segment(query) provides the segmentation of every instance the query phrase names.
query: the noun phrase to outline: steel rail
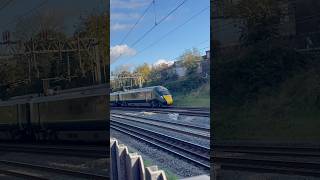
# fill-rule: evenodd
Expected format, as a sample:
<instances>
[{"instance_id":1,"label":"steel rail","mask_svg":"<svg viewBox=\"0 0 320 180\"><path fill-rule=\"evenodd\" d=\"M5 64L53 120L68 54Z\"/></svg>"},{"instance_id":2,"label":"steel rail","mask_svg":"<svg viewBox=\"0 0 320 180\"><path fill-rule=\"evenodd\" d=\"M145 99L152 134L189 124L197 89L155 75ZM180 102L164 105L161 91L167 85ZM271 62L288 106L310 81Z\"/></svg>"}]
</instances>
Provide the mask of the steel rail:
<instances>
[{"instance_id":1,"label":"steel rail","mask_svg":"<svg viewBox=\"0 0 320 180\"><path fill-rule=\"evenodd\" d=\"M148 131L143 133L143 130L135 128L133 126L122 123L111 121L111 128L131 136L139 140L150 143L151 141L153 146L159 147L159 148L170 152L181 157L199 165L206 168L210 168L209 161L210 161L209 152L208 148L190 143L191 147L187 145L184 140L182 140L172 137L165 135L164 137L161 133L156 133L152 135L151 134L149 130ZM196 158L188 157L191 156L198 158L196 159L201 159L201 161L194 159ZM162 147L167 146L165 149ZM184 155L182 155L181 151L182 153L183 151ZM177 152L177 150L180 151L180 152Z\"/></svg>"},{"instance_id":2,"label":"steel rail","mask_svg":"<svg viewBox=\"0 0 320 180\"><path fill-rule=\"evenodd\" d=\"M210 117L210 111L206 110L201 110L183 109L165 108L155 108L137 107L112 107L111 110L118 110L135 111L140 111L142 110L147 112L164 113L177 113L181 115L191 116L204 117Z\"/></svg>"},{"instance_id":3,"label":"steel rail","mask_svg":"<svg viewBox=\"0 0 320 180\"><path fill-rule=\"evenodd\" d=\"M280 145L282 146L268 145L270 146L264 145L232 145L214 144L214 151L219 152L228 152L233 153L231 152L240 153L244 153L269 156L271 155L276 156L282 156L303 157L320 157L320 147L313 147L299 146L301 147L293 146L286 146Z\"/></svg>"},{"instance_id":4,"label":"steel rail","mask_svg":"<svg viewBox=\"0 0 320 180\"><path fill-rule=\"evenodd\" d=\"M261 157L233 157L221 155L215 155L212 159L213 163L219 165L221 169L230 170L238 170L247 171L260 172L269 173L290 174L320 177L320 162L312 162L293 160L269 159Z\"/></svg>"},{"instance_id":5,"label":"steel rail","mask_svg":"<svg viewBox=\"0 0 320 180\"><path fill-rule=\"evenodd\" d=\"M141 123L149 125L156 127L157 127L170 130L184 134L190 135L194 137L198 137L206 139L210 139L210 132L205 133L203 132L196 132L189 130L184 130L176 128L171 127L167 125L161 125L159 124L164 122L163 121L157 122L157 120L153 120L153 122L147 121L143 118L136 117L132 118L128 118L115 115L110 115L114 118L121 119L125 120L130 121ZM139 120L139 119L143 119L144 120Z\"/></svg>"},{"instance_id":6,"label":"steel rail","mask_svg":"<svg viewBox=\"0 0 320 180\"><path fill-rule=\"evenodd\" d=\"M77 177L89 179L98 179L96 180L102 179L100 180L109 178L109 176L105 175L96 174L78 171L72 170L63 169L59 168L41 165L39 165L28 163L20 162L16 161L0 160L0 163L9 166L17 167L42 171L53 173L55 173L67 175L75 177Z\"/></svg>"},{"instance_id":7,"label":"steel rail","mask_svg":"<svg viewBox=\"0 0 320 180\"><path fill-rule=\"evenodd\" d=\"M144 128L133 125L129 123L126 123L117 121L110 119L112 125L113 124L117 124L124 127L128 128L128 127L136 129L136 132L144 132L150 135L153 135L159 138L160 137L163 139L170 140L176 142L180 142L178 143L185 145L183 146L191 147L198 150L202 151L207 152L209 153L210 149L210 147L208 147L194 143L171 136L158 132L154 131Z\"/></svg>"},{"instance_id":8,"label":"steel rail","mask_svg":"<svg viewBox=\"0 0 320 180\"><path fill-rule=\"evenodd\" d=\"M217 143L213 145L212 163L215 165L219 165L221 169L234 170L269 173L288 174L300 175L305 176L311 176L320 177L320 147L318 146L285 145L265 144L248 144L243 143L239 144L229 143Z\"/></svg>"},{"instance_id":9,"label":"steel rail","mask_svg":"<svg viewBox=\"0 0 320 180\"><path fill-rule=\"evenodd\" d=\"M111 123L111 128L122 133L126 134L139 140L145 142L154 146L158 148L173 154L184 159L188 160L188 161L193 163L206 169L210 169L210 163L209 165L210 158L196 153L192 153L199 158L204 159L206 159L208 163L205 163L195 159L191 157L186 156L186 155L176 151L171 147L173 147L180 150L178 151L189 153L193 152L189 150L184 148L185 147L180 147L174 144L169 143L163 140L145 135L141 134L143 133L138 133L135 131L128 128L124 128L122 125L118 126ZM166 146L160 144L165 144L170 147L164 147Z\"/></svg>"},{"instance_id":10,"label":"steel rail","mask_svg":"<svg viewBox=\"0 0 320 180\"><path fill-rule=\"evenodd\" d=\"M110 149L106 148L90 147L85 147L59 146L33 145L35 144L29 145L31 144L0 144L0 151L3 152L17 152L43 154L57 155L64 156L86 157L93 158L107 158L109 154L108 150Z\"/></svg>"},{"instance_id":11,"label":"steel rail","mask_svg":"<svg viewBox=\"0 0 320 180\"><path fill-rule=\"evenodd\" d=\"M16 170L10 170L4 169L0 169L0 174L6 175L10 177L14 177L26 179L31 180L48 180L48 178L43 178L45 177L35 175L28 173L24 172L20 172Z\"/></svg>"},{"instance_id":12,"label":"steel rail","mask_svg":"<svg viewBox=\"0 0 320 180\"><path fill-rule=\"evenodd\" d=\"M114 115L120 115L129 117L138 118L150 121L159 122L161 122L174 125L183 127L195 129L203 131L210 131L210 128L206 127L198 126L189 124L174 122L166 120L155 119L153 118L137 116L137 115L126 114L117 112L113 112L112 111L111 116Z\"/></svg>"}]
</instances>

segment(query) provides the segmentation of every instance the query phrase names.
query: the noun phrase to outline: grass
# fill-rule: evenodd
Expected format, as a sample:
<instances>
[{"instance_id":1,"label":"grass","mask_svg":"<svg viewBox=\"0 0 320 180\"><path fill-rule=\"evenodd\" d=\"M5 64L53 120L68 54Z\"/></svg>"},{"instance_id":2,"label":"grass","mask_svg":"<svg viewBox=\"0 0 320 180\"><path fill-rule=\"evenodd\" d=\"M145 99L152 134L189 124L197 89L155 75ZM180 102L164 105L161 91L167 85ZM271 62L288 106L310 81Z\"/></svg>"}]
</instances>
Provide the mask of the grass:
<instances>
[{"instance_id":1,"label":"grass","mask_svg":"<svg viewBox=\"0 0 320 180\"><path fill-rule=\"evenodd\" d=\"M194 90L188 93L174 93L173 96L174 100L174 104L175 106L194 107L210 107L210 84L207 83Z\"/></svg>"},{"instance_id":2,"label":"grass","mask_svg":"<svg viewBox=\"0 0 320 180\"><path fill-rule=\"evenodd\" d=\"M281 86L271 93L262 93L253 101L241 106L225 108L219 112L213 122L215 130L215 138L218 140L238 140L261 141L284 142L290 142L294 143L299 142L319 142L320 134L320 94L319 96L320 88L320 76L319 72L313 71L309 71L302 74L297 75L283 82Z\"/></svg>"},{"instance_id":3,"label":"grass","mask_svg":"<svg viewBox=\"0 0 320 180\"><path fill-rule=\"evenodd\" d=\"M165 169L164 171L167 179L170 180L177 180L177 176L169 170L167 170ZM152 166L153 165L151 161L149 160L143 159L144 165L146 167Z\"/></svg>"},{"instance_id":4,"label":"grass","mask_svg":"<svg viewBox=\"0 0 320 180\"><path fill-rule=\"evenodd\" d=\"M149 160L143 159L143 162L145 167L152 166L153 165L151 161Z\"/></svg>"},{"instance_id":5,"label":"grass","mask_svg":"<svg viewBox=\"0 0 320 180\"><path fill-rule=\"evenodd\" d=\"M178 179L176 175L169 170L165 169L164 170L165 174L167 179L170 180L176 180ZM154 165L152 161L144 158L142 158L143 160L144 166L147 167L152 166ZM128 149L129 151L129 153L133 153L136 152L130 149Z\"/></svg>"},{"instance_id":6,"label":"grass","mask_svg":"<svg viewBox=\"0 0 320 180\"><path fill-rule=\"evenodd\" d=\"M176 175L170 171L168 170L164 170L166 175L166 178L169 180L177 180L178 179Z\"/></svg>"}]
</instances>

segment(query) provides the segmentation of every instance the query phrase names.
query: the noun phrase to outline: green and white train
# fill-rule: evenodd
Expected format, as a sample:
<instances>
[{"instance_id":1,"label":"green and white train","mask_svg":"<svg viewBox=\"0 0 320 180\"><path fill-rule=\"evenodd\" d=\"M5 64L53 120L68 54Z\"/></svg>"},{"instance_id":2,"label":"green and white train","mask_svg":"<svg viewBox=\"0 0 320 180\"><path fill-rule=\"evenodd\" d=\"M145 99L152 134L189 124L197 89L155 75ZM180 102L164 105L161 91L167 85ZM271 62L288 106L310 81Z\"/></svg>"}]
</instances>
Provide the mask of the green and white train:
<instances>
[{"instance_id":1,"label":"green and white train","mask_svg":"<svg viewBox=\"0 0 320 180\"><path fill-rule=\"evenodd\" d=\"M108 115L107 104L107 88L102 86L97 86L95 87L81 88L65 91L53 96L43 96L31 95L20 97L16 97L6 101L0 101L0 140L19 140L42 141L74 141L97 142L106 142L109 132L107 113Z\"/></svg>"},{"instance_id":2,"label":"green and white train","mask_svg":"<svg viewBox=\"0 0 320 180\"><path fill-rule=\"evenodd\" d=\"M139 105L148 105L152 107L171 106L173 103L173 99L171 94L168 89L162 86L151 86L153 87L148 87L129 90L124 91L114 92L110 94L110 104L113 106L120 106Z\"/></svg>"}]
</instances>

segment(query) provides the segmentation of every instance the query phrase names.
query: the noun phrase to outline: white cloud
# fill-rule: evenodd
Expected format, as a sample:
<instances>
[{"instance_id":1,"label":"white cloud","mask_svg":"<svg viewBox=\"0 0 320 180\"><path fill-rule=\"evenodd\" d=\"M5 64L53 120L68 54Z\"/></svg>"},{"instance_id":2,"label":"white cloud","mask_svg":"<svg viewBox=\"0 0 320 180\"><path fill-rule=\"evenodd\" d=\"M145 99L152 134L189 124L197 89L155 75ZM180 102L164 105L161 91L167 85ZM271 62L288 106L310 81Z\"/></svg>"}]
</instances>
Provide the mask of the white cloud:
<instances>
[{"instance_id":1,"label":"white cloud","mask_svg":"<svg viewBox=\"0 0 320 180\"><path fill-rule=\"evenodd\" d=\"M113 9L134 9L138 8L143 7L150 3L150 0L111 0L110 3L110 7Z\"/></svg>"},{"instance_id":2,"label":"white cloud","mask_svg":"<svg viewBox=\"0 0 320 180\"><path fill-rule=\"evenodd\" d=\"M110 48L111 64L115 62L115 61L121 57L127 57L134 56L136 54L136 50L133 50L135 49L129 47L125 44L123 45L117 45Z\"/></svg>"},{"instance_id":3,"label":"white cloud","mask_svg":"<svg viewBox=\"0 0 320 180\"><path fill-rule=\"evenodd\" d=\"M128 24L124 24L116 23L115 24L111 24L111 28L110 26L111 31L119 31L128 29L133 25Z\"/></svg>"},{"instance_id":4,"label":"white cloud","mask_svg":"<svg viewBox=\"0 0 320 180\"><path fill-rule=\"evenodd\" d=\"M116 73L120 73L124 71L131 72L131 70L133 66L133 64L123 64L121 65L120 65L116 67L114 72Z\"/></svg>"},{"instance_id":5,"label":"white cloud","mask_svg":"<svg viewBox=\"0 0 320 180\"><path fill-rule=\"evenodd\" d=\"M130 20L139 18L139 14L137 13L118 13L112 12L111 15L111 21L120 20Z\"/></svg>"},{"instance_id":6,"label":"white cloud","mask_svg":"<svg viewBox=\"0 0 320 180\"><path fill-rule=\"evenodd\" d=\"M157 66L158 66L162 64L166 64L166 65L170 66L174 64L174 61L167 60L163 59L160 59L158 60L152 65Z\"/></svg>"}]
</instances>

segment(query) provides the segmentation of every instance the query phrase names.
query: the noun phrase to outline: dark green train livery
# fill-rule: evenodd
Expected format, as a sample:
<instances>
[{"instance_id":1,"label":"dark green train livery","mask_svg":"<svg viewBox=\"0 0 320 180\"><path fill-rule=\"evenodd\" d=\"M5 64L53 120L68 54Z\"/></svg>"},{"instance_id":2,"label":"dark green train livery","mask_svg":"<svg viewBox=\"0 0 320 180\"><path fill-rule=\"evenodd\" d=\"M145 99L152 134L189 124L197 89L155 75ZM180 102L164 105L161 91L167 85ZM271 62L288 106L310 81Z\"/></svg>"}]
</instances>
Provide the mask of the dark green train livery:
<instances>
[{"instance_id":1,"label":"dark green train livery","mask_svg":"<svg viewBox=\"0 0 320 180\"><path fill-rule=\"evenodd\" d=\"M168 89L162 86L151 86L153 87L148 87L124 91L114 92L110 94L110 104L114 106L120 106L139 105L146 104L152 106L150 107L154 107L169 106L173 104L173 100L172 96L168 90Z\"/></svg>"},{"instance_id":2,"label":"dark green train livery","mask_svg":"<svg viewBox=\"0 0 320 180\"><path fill-rule=\"evenodd\" d=\"M0 101L0 139L5 140L23 140L46 141L54 140L65 141L76 141L99 142L108 141L104 138L108 136L107 105L107 88L103 86L95 86L97 87L81 88L64 91L59 94L51 96L42 96L38 97L34 95L13 98L7 101Z\"/></svg>"}]
</instances>

